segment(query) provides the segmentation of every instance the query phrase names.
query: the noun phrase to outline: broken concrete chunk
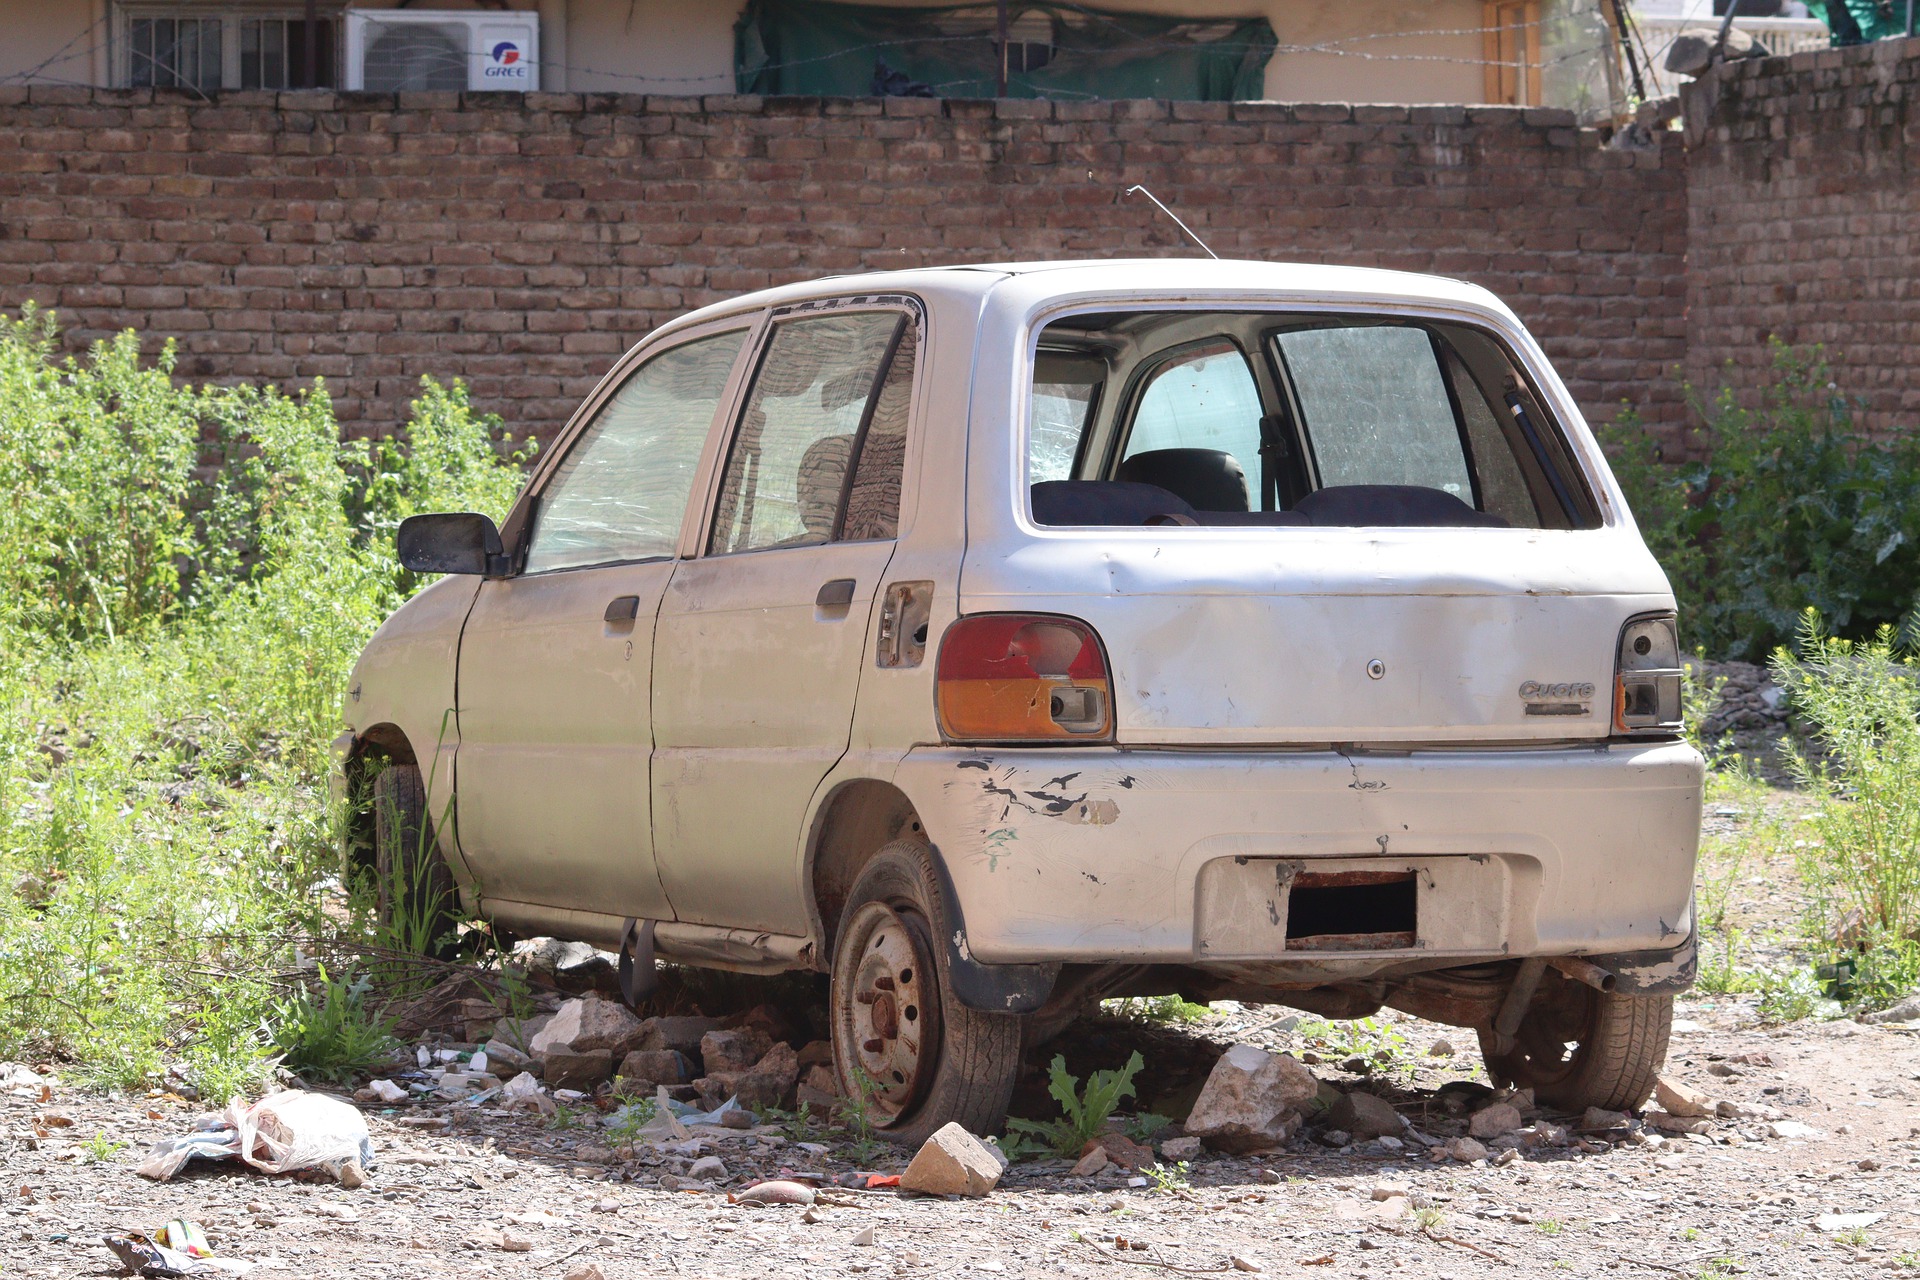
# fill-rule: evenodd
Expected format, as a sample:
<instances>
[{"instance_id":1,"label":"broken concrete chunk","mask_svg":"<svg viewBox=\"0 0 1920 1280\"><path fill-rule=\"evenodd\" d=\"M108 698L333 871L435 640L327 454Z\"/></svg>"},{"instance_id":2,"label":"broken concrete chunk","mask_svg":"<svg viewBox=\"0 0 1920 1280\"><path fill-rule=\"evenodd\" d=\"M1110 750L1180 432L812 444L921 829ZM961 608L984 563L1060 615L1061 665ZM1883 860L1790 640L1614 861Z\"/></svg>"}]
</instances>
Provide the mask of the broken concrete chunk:
<instances>
[{"instance_id":1,"label":"broken concrete chunk","mask_svg":"<svg viewBox=\"0 0 1920 1280\"><path fill-rule=\"evenodd\" d=\"M617 1060L635 1047L643 1031L643 1022L623 1005L591 996L569 999L533 1039L530 1048L535 1056L543 1057L551 1049L566 1049L578 1053L605 1049Z\"/></svg>"},{"instance_id":2,"label":"broken concrete chunk","mask_svg":"<svg viewBox=\"0 0 1920 1280\"><path fill-rule=\"evenodd\" d=\"M633 1048L641 1050L673 1050L693 1059L701 1053L702 1037L720 1027L720 1019L690 1016L651 1017L644 1020L639 1038Z\"/></svg>"},{"instance_id":3,"label":"broken concrete chunk","mask_svg":"<svg viewBox=\"0 0 1920 1280\"><path fill-rule=\"evenodd\" d=\"M1200 1156L1202 1145L1200 1138L1189 1136L1181 1136L1163 1140L1159 1145L1160 1152L1162 1159L1171 1162L1189 1161Z\"/></svg>"},{"instance_id":4,"label":"broken concrete chunk","mask_svg":"<svg viewBox=\"0 0 1920 1280\"><path fill-rule=\"evenodd\" d=\"M1713 1115L1715 1111L1715 1102L1703 1093L1671 1077L1663 1075L1657 1077L1655 1083L1655 1098L1664 1110L1674 1116L1685 1117L1701 1117Z\"/></svg>"},{"instance_id":5,"label":"broken concrete chunk","mask_svg":"<svg viewBox=\"0 0 1920 1280\"><path fill-rule=\"evenodd\" d=\"M1314 1097L1318 1084L1306 1068L1289 1055L1269 1053L1253 1045L1234 1044L1217 1060L1184 1126L1186 1133L1222 1150L1239 1153L1284 1145L1299 1122L1298 1108Z\"/></svg>"},{"instance_id":6,"label":"broken concrete chunk","mask_svg":"<svg viewBox=\"0 0 1920 1280\"><path fill-rule=\"evenodd\" d=\"M997 1185L1004 1165L1002 1160L984 1142L957 1123L950 1122L931 1135L921 1147L901 1177L901 1189L918 1193L983 1197Z\"/></svg>"},{"instance_id":7,"label":"broken concrete chunk","mask_svg":"<svg viewBox=\"0 0 1920 1280\"><path fill-rule=\"evenodd\" d=\"M1388 1136L1398 1136L1405 1127L1405 1122L1391 1104L1373 1094L1358 1089L1341 1096L1333 1105L1328 1116L1332 1125L1349 1133L1354 1141L1366 1141Z\"/></svg>"},{"instance_id":8,"label":"broken concrete chunk","mask_svg":"<svg viewBox=\"0 0 1920 1280\"><path fill-rule=\"evenodd\" d=\"M1522 1127L1523 1118L1519 1109L1509 1102L1496 1102L1473 1114L1469 1121L1469 1133L1474 1139L1488 1140L1511 1133Z\"/></svg>"},{"instance_id":9,"label":"broken concrete chunk","mask_svg":"<svg viewBox=\"0 0 1920 1280\"><path fill-rule=\"evenodd\" d=\"M702 1100L716 1106L730 1098L737 1098L741 1107L756 1111L784 1105L795 1090L798 1074L796 1053L784 1042L774 1044L751 1069L743 1071L714 1071L693 1083Z\"/></svg>"},{"instance_id":10,"label":"broken concrete chunk","mask_svg":"<svg viewBox=\"0 0 1920 1280\"><path fill-rule=\"evenodd\" d=\"M1705 1134L1711 1131L1712 1125L1708 1119L1692 1116L1679 1115L1664 1111L1654 1110L1646 1113L1645 1118L1648 1123L1662 1132L1674 1134Z\"/></svg>"},{"instance_id":11,"label":"broken concrete chunk","mask_svg":"<svg viewBox=\"0 0 1920 1280\"><path fill-rule=\"evenodd\" d=\"M685 1055L675 1050L635 1050L628 1053L621 1060L616 1072L631 1088L650 1096L658 1084L675 1085L690 1083L694 1077L693 1065Z\"/></svg>"},{"instance_id":12,"label":"broken concrete chunk","mask_svg":"<svg viewBox=\"0 0 1920 1280\"><path fill-rule=\"evenodd\" d=\"M510 1079L525 1071L537 1069L537 1061L519 1048L497 1038L486 1042L483 1048L486 1058L488 1072L501 1079Z\"/></svg>"},{"instance_id":13,"label":"broken concrete chunk","mask_svg":"<svg viewBox=\"0 0 1920 1280\"><path fill-rule=\"evenodd\" d=\"M1583 1115L1579 1128L1584 1131L1603 1131L1624 1128L1630 1124L1630 1118L1626 1112L1611 1111L1596 1107L1589 1107Z\"/></svg>"},{"instance_id":14,"label":"broken concrete chunk","mask_svg":"<svg viewBox=\"0 0 1920 1280\"><path fill-rule=\"evenodd\" d=\"M1095 1149L1102 1149L1111 1162L1131 1170L1139 1170L1155 1163L1157 1159L1150 1147L1135 1142L1122 1133L1108 1132L1091 1139L1081 1152L1083 1158Z\"/></svg>"},{"instance_id":15,"label":"broken concrete chunk","mask_svg":"<svg viewBox=\"0 0 1920 1280\"><path fill-rule=\"evenodd\" d=\"M772 1047L772 1039L760 1028L749 1027L733 1029L716 1029L703 1034L699 1047L704 1073L710 1076L728 1072L747 1072L762 1060Z\"/></svg>"},{"instance_id":16,"label":"broken concrete chunk","mask_svg":"<svg viewBox=\"0 0 1920 1280\"><path fill-rule=\"evenodd\" d=\"M1488 1148L1473 1137L1456 1137L1448 1141L1443 1148L1444 1153L1454 1160L1465 1163L1472 1163L1487 1158Z\"/></svg>"},{"instance_id":17,"label":"broken concrete chunk","mask_svg":"<svg viewBox=\"0 0 1920 1280\"><path fill-rule=\"evenodd\" d=\"M695 1179L716 1182L725 1181L730 1175L725 1163L717 1156L708 1155L695 1160L688 1170L688 1176Z\"/></svg>"},{"instance_id":18,"label":"broken concrete chunk","mask_svg":"<svg viewBox=\"0 0 1920 1280\"><path fill-rule=\"evenodd\" d=\"M555 1048L542 1055L542 1077L555 1090L572 1089L590 1093L612 1074L613 1053L605 1048L583 1051Z\"/></svg>"},{"instance_id":19,"label":"broken concrete chunk","mask_svg":"<svg viewBox=\"0 0 1920 1280\"><path fill-rule=\"evenodd\" d=\"M1112 1166L1112 1162L1104 1149L1096 1145L1090 1145L1089 1149L1079 1158L1070 1171L1071 1176L1080 1177L1091 1177Z\"/></svg>"}]
</instances>

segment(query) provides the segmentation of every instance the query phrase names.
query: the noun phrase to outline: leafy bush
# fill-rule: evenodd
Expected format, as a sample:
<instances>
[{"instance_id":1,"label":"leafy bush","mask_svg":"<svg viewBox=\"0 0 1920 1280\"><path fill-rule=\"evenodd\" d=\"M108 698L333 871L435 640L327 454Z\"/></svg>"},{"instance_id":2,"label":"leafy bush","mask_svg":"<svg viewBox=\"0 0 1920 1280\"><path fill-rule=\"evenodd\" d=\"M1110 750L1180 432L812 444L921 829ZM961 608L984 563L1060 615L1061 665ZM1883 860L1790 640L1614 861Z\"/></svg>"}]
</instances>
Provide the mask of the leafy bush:
<instances>
[{"instance_id":1,"label":"leafy bush","mask_svg":"<svg viewBox=\"0 0 1920 1280\"><path fill-rule=\"evenodd\" d=\"M369 998L371 983L365 978L333 977L322 964L317 970L317 980L274 1006L267 1023L274 1043L282 1052L284 1065L311 1081L332 1084L346 1084L360 1077L397 1047L391 1020L375 1013Z\"/></svg>"},{"instance_id":2,"label":"leafy bush","mask_svg":"<svg viewBox=\"0 0 1920 1280\"><path fill-rule=\"evenodd\" d=\"M1813 837L1798 850L1801 873L1814 898L1808 929L1820 950L1854 952L1865 959L1853 965L1855 990L1864 1001L1883 1001L1904 995L1920 972L1920 672L1898 648L1893 628L1884 626L1872 640L1858 644L1829 635L1810 611L1800 629L1800 657L1783 650L1774 657L1773 671L1795 708L1811 725L1811 750L1793 749L1788 759L1798 781L1819 800L1809 822Z\"/></svg>"},{"instance_id":3,"label":"leafy bush","mask_svg":"<svg viewBox=\"0 0 1920 1280\"><path fill-rule=\"evenodd\" d=\"M299 971L295 944L316 935L343 952L368 939L338 887L337 816L325 797L344 678L369 633L414 585L395 568L390 532L405 515L437 505L503 514L521 482L520 455L495 443L499 423L473 413L462 388L425 383L403 443L342 442L323 385L294 396L269 388L175 386L170 349L143 367L136 338L127 333L76 358L58 358L53 317L30 309L0 326L0 688L0 1007L0 1056L65 1056L81 1076L131 1088L169 1071L213 1099L257 1086L272 1064L262 1027L276 1018L274 974Z\"/></svg>"},{"instance_id":4,"label":"leafy bush","mask_svg":"<svg viewBox=\"0 0 1920 1280\"><path fill-rule=\"evenodd\" d=\"M1885 442L1869 440L1858 430L1819 353L1797 353L1776 342L1773 375L1756 410L1741 407L1728 390L1700 409L1705 424L1686 443L1690 460L1669 464L1630 412L1602 433L1618 477L1650 546L1665 566L1680 602L1682 625L1692 642L1723 656L1759 660L1792 637L1802 610L1815 608L1838 635L1866 639L1881 625L1900 625L1920 600L1920 440L1906 434Z\"/></svg>"},{"instance_id":5,"label":"leafy bush","mask_svg":"<svg viewBox=\"0 0 1920 1280\"><path fill-rule=\"evenodd\" d=\"M1061 1117L1043 1123L1014 1117L1006 1123L1019 1148L1028 1151L1035 1144L1065 1158L1078 1157L1087 1142L1106 1131L1107 1122L1123 1098L1134 1096L1133 1081L1145 1064L1136 1050L1121 1069L1091 1072L1083 1095L1077 1078L1067 1071L1064 1056L1054 1056L1049 1069L1049 1094L1061 1108Z\"/></svg>"}]
</instances>

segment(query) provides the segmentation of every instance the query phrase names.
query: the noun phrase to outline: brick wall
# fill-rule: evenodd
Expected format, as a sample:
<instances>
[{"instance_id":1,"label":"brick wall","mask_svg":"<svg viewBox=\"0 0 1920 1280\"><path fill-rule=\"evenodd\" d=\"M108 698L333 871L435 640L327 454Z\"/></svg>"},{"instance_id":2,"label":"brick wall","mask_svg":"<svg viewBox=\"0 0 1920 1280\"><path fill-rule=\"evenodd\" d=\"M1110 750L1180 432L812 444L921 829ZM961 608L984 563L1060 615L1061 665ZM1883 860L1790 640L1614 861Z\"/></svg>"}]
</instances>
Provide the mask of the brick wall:
<instances>
[{"instance_id":1,"label":"brick wall","mask_svg":"<svg viewBox=\"0 0 1920 1280\"><path fill-rule=\"evenodd\" d=\"M1382 266L1465 277L1494 289L1534 328L1588 412L1603 420L1630 399L1655 423L1676 423L1681 410L1670 371L1685 359L1685 163L1677 134L1636 151L1607 149L1560 111L1496 108L689 98L598 96L229 94L209 103L166 92L0 87L0 307L36 300L59 309L76 343L131 326L153 345L176 338L186 377L294 382L324 375L342 420L357 430L386 430L401 420L421 374L462 378L518 432L554 430L619 352L664 318L737 292L816 274L946 262L1187 252L1173 227L1123 188L1140 181L1175 208L1223 255Z\"/></svg>"},{"instance_id":2,"label":"brick wall","mask_svg":"<svg viewBox=\"0 0 1920 1280\"><path fill-rule=\"evenodd\" d=\"M1722 68L1684 93L1689 164L1689 377L1704 390L1730 384L1749 398L1766 377L1769 335L1792 345L1824 344L1840 392L1865 402L1864 424L1878 433L1914 423L1920 402L1920 133L1920 41L1894 40L1871 46L1743 62Z\"/></svg>"}]
</instances>

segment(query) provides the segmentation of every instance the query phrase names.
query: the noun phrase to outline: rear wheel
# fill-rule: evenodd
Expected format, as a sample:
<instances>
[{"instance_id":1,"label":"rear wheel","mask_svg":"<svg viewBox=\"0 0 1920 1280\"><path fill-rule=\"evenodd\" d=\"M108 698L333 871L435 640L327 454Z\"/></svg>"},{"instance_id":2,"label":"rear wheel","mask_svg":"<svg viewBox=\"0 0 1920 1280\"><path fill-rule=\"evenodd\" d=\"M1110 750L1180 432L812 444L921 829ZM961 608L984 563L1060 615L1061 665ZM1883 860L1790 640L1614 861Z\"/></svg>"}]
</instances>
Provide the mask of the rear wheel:
<instances>
[{"instance_id":1,"label":"rear wheel","mask_svg":"<svg viewBox=\"0 0 1920 1280\"><path fill-rule=\"evenodd\" d=\"M837 1073L847 1097L864 1096L877 1134L902 1145L917 1145L946 1123L957 1122L974 1134L991 1134L1002 1125L1020 1063L1021 1018L969 1010L953 996L945 942L952 919L925 844L903 839L883 847L866 865L852 887L838 929L832 969L832 1039Z\"/></svg>"},{"instance_id":2,"label":"rear wheel","mask_svg":"<svg viewBox=\"0 0 1920 1280\"><path fill-rule=\"evenodd\" d=\"M457 895L451 874L434 841L425 788L418 769L411 765L390 765L381 770L374 783L375 875L378 919L390 945L409 952L448 958L458 950L455 936Z\"/></svg>"},{"instance_id":3,"label":"rear wheel","mask_svg":"<svg viewBox=\"0 0 1920 1280\"><path fill-rule=\"evenodd\" d=\"M1495 1049L1488 1031L1480 1031L1482 1052L1490 1075L1500 1084L1533 1088L1537 1102L1571 1112L1596 1107L1608 1110L1630 1110L1639 1107L1652 1093L1655 1078L1666 1060L1675 1000L1671 994L1641 995L1602 992L1577 981L1559 979L1550 989L1544 985L1516 1034L1513 1049L1503 1053Z\"/></svg>"}]
</instances>

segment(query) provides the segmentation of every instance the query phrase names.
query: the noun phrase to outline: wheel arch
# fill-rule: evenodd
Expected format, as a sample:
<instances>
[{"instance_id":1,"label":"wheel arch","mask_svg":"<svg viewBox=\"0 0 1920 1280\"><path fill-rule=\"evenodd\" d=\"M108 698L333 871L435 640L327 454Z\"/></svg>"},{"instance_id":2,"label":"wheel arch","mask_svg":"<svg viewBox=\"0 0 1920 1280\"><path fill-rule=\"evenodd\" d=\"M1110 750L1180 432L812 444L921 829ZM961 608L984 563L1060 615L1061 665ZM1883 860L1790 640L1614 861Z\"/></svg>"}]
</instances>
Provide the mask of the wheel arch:
<instances>
[{"instance_id":1,"label":"wheel arch","mask_svg":"<svg viewBox=\"0 0 1920 1280\"><path fill-rule=\"evenodd\" d=\"M343 820L342 850L347 871L372 866L375 841L375 817L370 799L373 781L379 770L390 764L418 764L417 756L407 735L396 723L381 722L355 734L342 763L346 811Z\"/></svg>"}]
</instances>

